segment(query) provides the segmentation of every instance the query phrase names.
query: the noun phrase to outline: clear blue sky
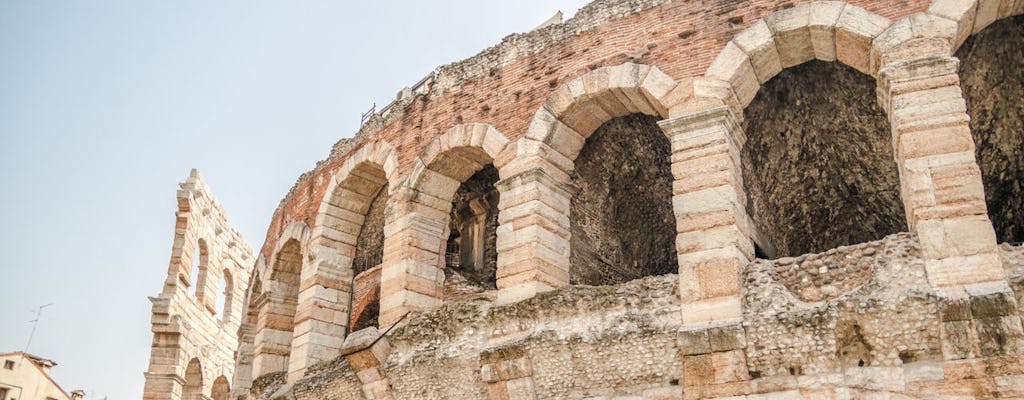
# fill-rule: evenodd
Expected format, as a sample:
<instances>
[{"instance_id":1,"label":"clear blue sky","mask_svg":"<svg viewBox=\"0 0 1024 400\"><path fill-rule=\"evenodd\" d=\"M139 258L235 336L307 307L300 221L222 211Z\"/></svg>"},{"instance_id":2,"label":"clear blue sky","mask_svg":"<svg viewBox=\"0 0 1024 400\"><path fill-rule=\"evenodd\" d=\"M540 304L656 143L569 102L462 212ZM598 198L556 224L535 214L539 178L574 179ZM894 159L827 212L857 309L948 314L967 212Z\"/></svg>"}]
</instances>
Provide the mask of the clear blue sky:
<instances>
[{"instance_id":1,"label":"clear blue sky","mask_svg":"<svg viewBox=\"0 0 1024 400\"><path fill-rule=\"evenodd\" d=\"M333 143L356 132L360 114L375 102L383 107L401 87L413 84L437 66L467 57L497 42L507 34L529 30L560 9L571 16L586 0L448 1L236 1L160 0L20 1L0 0L0 183L2 187L0 250L4 260L0 269L0 352L22 350L30 331L31 308L50 302L29 351L58 361L53 376L68 390L84 388L91 398L130 399L140 397L150 344L148 299L160 290L171 251L175 188L193 166L200 169L229 214L229 220L255 249L260 247L271 213L298 176L326 156Z\"/></svg>"}]
</instances>

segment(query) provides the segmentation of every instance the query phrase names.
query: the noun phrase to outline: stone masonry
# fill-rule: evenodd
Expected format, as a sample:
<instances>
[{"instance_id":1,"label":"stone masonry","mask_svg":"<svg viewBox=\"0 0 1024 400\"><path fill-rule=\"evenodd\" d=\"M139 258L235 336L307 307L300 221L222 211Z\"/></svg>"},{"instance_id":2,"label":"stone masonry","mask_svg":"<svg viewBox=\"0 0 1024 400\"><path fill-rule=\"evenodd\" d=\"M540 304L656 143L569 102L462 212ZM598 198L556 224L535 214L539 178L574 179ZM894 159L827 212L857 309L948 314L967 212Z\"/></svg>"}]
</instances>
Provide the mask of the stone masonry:
<instances>
[{"instance_id":1,"label":"stone masonry","mask_svg":"<svg viewBox=\"0 0 1024 400\"><path fill-rule=\"evenodd\" d=\"M226 400L230 398L231 383L235 372L235 352L239 344L238 333L253 260L253 253L238 233L228 225L225 212L197 170L192 170L187 180L181 183L178 192L174 236L170 262L162 292L157 296L151 297L153 342L143 397L147 400L198 400L203 399Z\"/></svg>"},{"instance_id":2,"label":"stone masonry","mask_svg":"<svg viewBox=\"0 0 1024 400\"><path fill-rule=\"evenodd\" d=\"M235 358L231 396L242 399L937 399L1024 398L1024 333L1021 310L1024 255L1020 243L1023 170L1021 84L1024 80L1024 0L811 1L807 0L596 0L570 20L509 37L472 58L441 67L370 119L353 139L343 139L280 202L259 253L234 277L253 284L239 296L237 334L221 343ZM187 357L176 357L177 382L191 382ZM199 356L205 375L211 362Z\"/></svg>"}]
</instances>

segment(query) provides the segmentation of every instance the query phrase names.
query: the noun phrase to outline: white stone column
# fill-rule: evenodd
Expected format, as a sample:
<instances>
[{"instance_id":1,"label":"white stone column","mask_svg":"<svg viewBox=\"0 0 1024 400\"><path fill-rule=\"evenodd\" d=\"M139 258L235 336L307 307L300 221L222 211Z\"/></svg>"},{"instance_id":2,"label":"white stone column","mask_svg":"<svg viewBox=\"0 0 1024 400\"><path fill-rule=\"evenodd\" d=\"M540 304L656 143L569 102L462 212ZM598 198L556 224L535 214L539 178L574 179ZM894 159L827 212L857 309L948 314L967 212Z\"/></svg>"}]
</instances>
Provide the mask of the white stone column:
<instances>
[{"instance_id":1,"label":"white stone column","mask_svg":"<svg viewBox=\"0 0 1024 400\"><path fill-rule=\"evenodd\" d=\"M677 238L676 245L679 263L680 289L683 305L683 321L685 325L707 323L741 318L740 269L754 258L754 252L745 207L746 203L740 167L740 151L745 137L729 106L697 108L685 115L660 122L660 126L672 143L673 207L676 216Z\"/></svg>"},{"instance_id":2,"label":"white stone column","mask_svg":"<svg viewBox=\"0 0 1024 400\"><path fill-rule=\"evenodd\" d=\"M958 74L959 61L953 57L939 56L925 56L920 58L891 62L879 71L879 98L889 115L895 153L901 179L901 189L908 225L919 237L930 283L939 288L1002 280L1004 276L996 247L996 237L987 213L982 177L975 158L975 149Z\"/></svg>"},{"instance_id":3,"label":"white stone column","mask_svg":"<svg viewBox=\"0 0 1024 400\"><path fill-rule=\"evenodd\" d=\"M442 301L444 276L443 269L445 241L448 235L448 225L451 202L442 200L431 193L415 191L404 186L395 195L395 218L386 222L383 265L381 275L380 328L386 329L401 319L407 312L426 310L438 307ZM458 188L459 182L436 173L437 185L424 185L425 187L443 191L453 192Z\"/></svg>"},{"instance_id":4,"label":"white stone column","mask_svg":"<svg viewBox=\"0 0 1024 400\"><path fill-rule=\"evenodd\" d=\"M567 285L569 281L570 240L571 236L569 215L572 195L575 191L564 172L560 173L549 172L551 167L537 158L517 160L513 163L525 164L522 171L499 181L496 185L500 193L497 239L497 286L499 290L497 302L501 304L511 303L532 297L541 292L548 291Z\"/></svg>"}]
</instances>

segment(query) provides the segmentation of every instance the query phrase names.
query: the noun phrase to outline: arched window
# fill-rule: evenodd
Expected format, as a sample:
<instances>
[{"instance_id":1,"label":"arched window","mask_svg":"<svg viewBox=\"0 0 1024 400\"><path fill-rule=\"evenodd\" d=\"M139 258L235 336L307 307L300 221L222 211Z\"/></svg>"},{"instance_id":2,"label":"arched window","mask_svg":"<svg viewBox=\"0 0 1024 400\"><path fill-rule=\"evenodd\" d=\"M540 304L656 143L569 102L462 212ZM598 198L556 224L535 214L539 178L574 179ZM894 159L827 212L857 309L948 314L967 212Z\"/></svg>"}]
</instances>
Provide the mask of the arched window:
<instances>
[{"instance_id":1,"label":"arched window","mask_svg":"<svg viewBox=\"0 0 1024 400\"><path fill-rule=\"evenodd\" d=\"M203 239L198 239L194 242L192 266L190 278L190 282L194 286L193 293L196 297L201 297L206 281L208 254L206 243Z\"/></svg>"},{"instance_id":2,"label":"arched window","mask_svg":"<svg viewBox=\"0 0 1024 400\"><path fill-rule=\"evenodd\" d=\"M222 273L222 283L220 287L224 290L218 293L217 303L217 315L221 316L222 321L229 322L231 318L234 287L233 279L230 270L224 269Z\"/></svg>"}]
</instances>

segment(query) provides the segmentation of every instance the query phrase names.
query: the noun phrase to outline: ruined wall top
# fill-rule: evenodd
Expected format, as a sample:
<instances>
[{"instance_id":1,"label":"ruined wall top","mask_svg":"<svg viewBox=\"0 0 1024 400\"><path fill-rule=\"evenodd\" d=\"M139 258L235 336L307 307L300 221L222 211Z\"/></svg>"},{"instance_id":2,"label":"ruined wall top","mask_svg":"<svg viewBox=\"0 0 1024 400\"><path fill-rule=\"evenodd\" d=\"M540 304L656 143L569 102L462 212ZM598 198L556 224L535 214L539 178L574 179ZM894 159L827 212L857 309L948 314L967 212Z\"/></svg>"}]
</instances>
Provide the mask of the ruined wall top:
<instances>
[{"instance_id":1,"label":"ruined wall top","mask_svg":"<svg viewBox=\"0 0 1024 400\"><path fill-rule=\"evenodd\" d=\"M353 138L342 139L333 146L328 157L318 162L313 169L301 175L275 211L262 251L264 256L274 249L276 239L290 222L302 221L313 227L313 219L334 174L344 165L346 158L367 143L385 141L396 148L399 176L405 175L423 146L453 126L465 123L488 123L513 141L524 136L533 116L551 94L568 82L598 68L628 62L655 66L677 81L701 76L726 44L739 33L776 11L812 2L808 0L783 1L769 0L746 1L632 0L597 0L584 7L571 19L525 33L509 35L500 43L464 60L442 66L413 86L400 91L395 102L372 116ZM925 10L931 1L880 2L865 0L838 2L862 8L871 13L893 20Z\"/></svg>"}]
</instances>

